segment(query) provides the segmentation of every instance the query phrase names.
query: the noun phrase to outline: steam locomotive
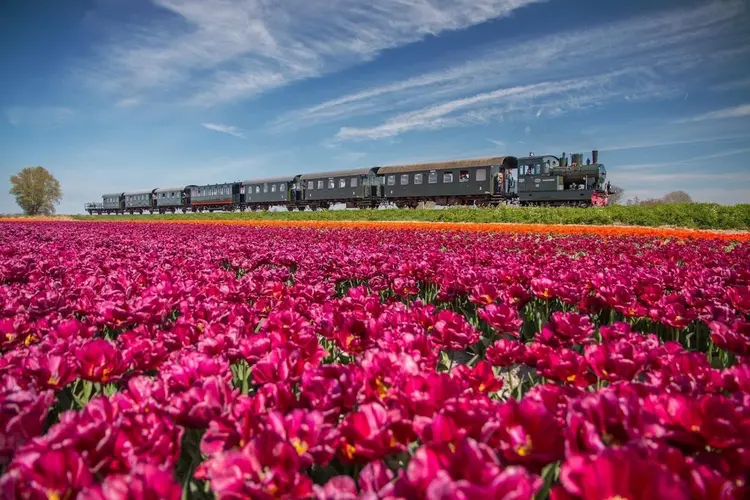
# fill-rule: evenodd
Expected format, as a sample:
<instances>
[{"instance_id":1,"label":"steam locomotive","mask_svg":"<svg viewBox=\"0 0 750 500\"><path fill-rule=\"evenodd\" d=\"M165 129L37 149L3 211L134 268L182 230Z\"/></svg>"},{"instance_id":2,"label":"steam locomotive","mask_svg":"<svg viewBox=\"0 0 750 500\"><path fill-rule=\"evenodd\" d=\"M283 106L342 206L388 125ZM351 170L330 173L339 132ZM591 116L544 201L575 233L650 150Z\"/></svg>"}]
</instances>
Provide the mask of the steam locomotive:
<instances>
[{"instance_id":1,"label":"steam locomotive","mask_svg":"<svg viewBox=\"0 0 750 500\"><path fill-rule=\"evenodd\" d=\"M603 206L608 204L609 184L606 180L606 169L598 160L598 151L594 150L584 165L582 153L559 157L550 155L519 157L510 156L468 159L444 162L372 167L348 170L311 173L211 184L161 188L135 192L122 192L102 195L102 203L87 203L84 208L90 214L127 214L222 211L268 210L271 206L285 206L288 210L327 209L334 205L343 204L348 208L376 208L383 205L394 205L400 208L414 208L427 202L433 202L437 205L495 206L505 204L528 206Z\"/></svg>"}]
</instances>

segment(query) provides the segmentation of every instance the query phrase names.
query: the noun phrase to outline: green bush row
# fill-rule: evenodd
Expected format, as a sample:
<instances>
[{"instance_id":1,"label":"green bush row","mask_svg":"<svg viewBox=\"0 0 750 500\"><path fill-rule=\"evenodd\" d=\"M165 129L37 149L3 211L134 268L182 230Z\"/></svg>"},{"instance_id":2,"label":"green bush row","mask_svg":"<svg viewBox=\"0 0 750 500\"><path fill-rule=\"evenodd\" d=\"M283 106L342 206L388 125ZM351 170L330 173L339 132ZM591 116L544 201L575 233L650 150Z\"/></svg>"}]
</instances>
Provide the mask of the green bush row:
<instances>
[{"instance_id":1,"label":"green bush row","mask_svg":"<svg viewBox=\"0 0 750 500\"><path fill-rule=\"evenodd\" d=\"M323 220L419 221L484 223L488 222L558 224L607 225L619 224L636 226L657 227L666 226L705 229L750 230L750 203L728 206L705 203L686 204L667 204L651 206L615 206L595 208L500 207L492 208L404 209L368 210L327 210L296 212L222 212L195 214L104 216L73 216L77 219L132 220L156 219L165 220Z\"/></svg>"}]
</instances>

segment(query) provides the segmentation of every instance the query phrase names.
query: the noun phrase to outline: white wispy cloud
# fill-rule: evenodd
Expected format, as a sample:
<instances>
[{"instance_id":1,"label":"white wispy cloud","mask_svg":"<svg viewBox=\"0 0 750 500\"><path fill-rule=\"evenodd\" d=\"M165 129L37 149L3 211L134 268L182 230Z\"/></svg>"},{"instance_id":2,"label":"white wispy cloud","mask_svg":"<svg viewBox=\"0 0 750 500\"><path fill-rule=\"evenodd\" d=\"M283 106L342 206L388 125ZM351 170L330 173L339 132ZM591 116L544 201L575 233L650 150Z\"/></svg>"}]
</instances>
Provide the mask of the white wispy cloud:
<instances>
[{"instance_id":1,"label":"white wispy cloud","mask_svg":"<svg viewBox=\"0 0 750 500\"><path fill-rule=\"evenodd\" d=\"M334 159L347 162L356 162L366 157L368 153L355 151L351 151L349 152L345 152L334 156Z\"/></svg>"},{"instance_id":2,"label":"white wispy cloud","mask_svg":"<svg viewBox=\"0 0 750 500\"><path fill-rule=\"evenodd\" d=\"M738 118L750 116L750 104L743 104L706 113L675 121L678 123L682 123L697 122L711 120L718 120L734 118Z\"/></svg>"},{"instance_id":3,"label":"white wispy cloud","mask_svg":"<svg viewBox=\"0 0 750 500\"><path fill-rule=\"evenodd\" d=\"M678 85L666 85L666 80L691 81L702 74L691 70L697 67L706 68L742 57L750 47L750 42L736 25L736 20L744 11L744 5L738 0L712 2L619 21L583 30L565 30L518 43L504 42L478 51L473 47L469 60L435 71L357 91L284 115L272 124L272 130L284 130L396 111L398 115L377 126L372 126L373 137L386 137L399 128L393 124L399 118L414 118L404 109L426 110L436 102L458 102L475 97L491 102L495 90L556 83L566 79L585 80L623 68L638 70L643 78L620 82L618 89L610 89L609 97L630 101L647 98L685 97L685 90ZM543 102L533 109L530 116L554 116L566 111L553 103ZM490 119L502 116L487 110L475 113L475 119ZM590 89L585 85L570 97L591 101L585 94ZM346 126L339 133L341 138L361 136ZM446 120L433 126L451 126L460 124L462 120Z\"/></svg>"},{"instance_id":4,"label":"white wispy cloud","mask_svg":"<svg viewBox=\"0 0 750 500\"><path fill-rule=\"evenodd\" d=\"M210 130L225 133L237 137L241 138L245 138L244 134L241 130L234 126L221 124L209 123L203 123L202 126Z\"/></svg>"},{"instance_id":5,"label":"white wispy cloud","mask_svg":"<svg viewBox=\"0 0 750 500\"><path fill-rule=\"evenodd\" d=\"M646 170L654 172L663 171L668 171L673 167L693 163L732 157L740 155L744 155L750 152L750 148L736 148L706 155L693 156L688 158L678 159L672 161L666 162L631 164L620 165L615 168L618 175L625 174L628 172L633 172L637 175L642 176L642 172ZM686 174L683 172L672 172L664 175L673 176L678 175L681 177ZM701 175L705 174L710 175L718 175L720 174L712 170L710 173L702 172ZM653 178L650 174L649 179Z\"/></svg>"},{"instance_id":6,"label":"white wispy cloud","mask_svg":"<svg viewBox=\"0 0 750 500\"><path fill-rule=\"evenodd\" d=\"M597 148L601 151L615 151L669 147L677 145L702 143L721 142L728 142L742 140L750 138L750 134L739 134L735 135L725 135L709 137L692 137L688 139L673 140L651 141L620 143L613 143Z\"/></svg>"},{"instance_id":7,"label":"white wispy cloud","mask_svg":"<svg viewBox=\"0 0 750 500\"><path fill-rule=\"evenodd\" d=\"M750 88L750 77L744 78L727 81L720 84L717 84L711 87L712 90L717 91L724 91L741 89Z\"/></svg>"},{"instance_id":8,"label":"white wispy cloud","mask_svg":"<svg viewBox=\"0 0 750 500\"><path fill-rule=\"evenodd\" d=\"M395 115L381 124L370 127L342 127L337 135L338 140L355 139L379 139L394 136L411 130L428 130L500 120L506 115L532 115L540 102L544 102L548 115L553 116L564 114L573 110L597 106L616 96L622 96L623 92L617 89L625 82L630 91L631 98L635 97L633 90L636 84L645 90L650 86L648 73L638 69L622 69L586 78L579 78L504 88L457 99ZM527 125L524 129L524 135L529 136L533 130Z\"/></svg>"},{"instance_id":9,"label":"white wispy cloud","mask_svg":"<svg viewBox=\"0 0 750 500\"><path fill-rule=\"evenodd\" d=\"M5 109L5 115L8 122L15 127L28 125L33 126L58 124L66 121L74 116L74 110L68 107L56 106L15 106Z\"/></svg>"},{"instance_id":10,"label":"white wispy cloud","mask_svg":"<svg viewBox=\"0 0 750 500\"><path fill-rule=\"evenodd\" d=\"M302 0L151 0L162 10L175 16L172 22L140 26L120 34L103 47L100 59L85 72L89 81L107 90L118 92L153 92L179 86L189 93L188 100L194 104L211 105L235 101L296 80L317 76L374 58L383 50L400 46L449 30L456 30L508 15L516 9L546 0L346 0L326 2Z\"/></svg>"},{"instance_id":11,"label":"white wispy cloud","mask_svg":"<svg viewBox=\"0 0 750 500\"><path fill-rule=\"evenodd\" d=\"M136 106L140 104L140 99L136 97L128 97L130 98L125 98L118 100L115 104L115 106L123 108L127 108Z\"/></svg>"}]
</instances>

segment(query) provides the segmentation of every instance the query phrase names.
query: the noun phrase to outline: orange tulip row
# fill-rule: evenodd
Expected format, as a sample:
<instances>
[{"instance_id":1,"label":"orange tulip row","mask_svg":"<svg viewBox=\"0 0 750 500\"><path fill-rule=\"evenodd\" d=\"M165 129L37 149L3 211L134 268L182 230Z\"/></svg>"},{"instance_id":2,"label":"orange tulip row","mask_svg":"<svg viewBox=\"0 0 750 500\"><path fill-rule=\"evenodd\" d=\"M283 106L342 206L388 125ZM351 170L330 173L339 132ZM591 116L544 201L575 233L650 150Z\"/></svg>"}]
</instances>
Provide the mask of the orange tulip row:
<instances>
[{"instance_id":1,"label":"orange tulip row","mask_svg":"<svg viewBox=\"0 0 750 500\"><path fill-rule=\"evenodd\" d=\"M685 239L704 239L745 242L750 241L750 231L722 231L631 226L577 225L555 224L487 223L404 221L343 221L247 220L185 220L179 221L157 220L136 221L142 223L165 223L210 224L275 227L334 228L354 228L425 230L515 233L537 233L567 235L622 236L634 236ZM40 219L16 218L0 218L0 222L14 221L21 222L31 222ZM112 222L133 222L132 219Z\"/></svg>"}]
</instances>

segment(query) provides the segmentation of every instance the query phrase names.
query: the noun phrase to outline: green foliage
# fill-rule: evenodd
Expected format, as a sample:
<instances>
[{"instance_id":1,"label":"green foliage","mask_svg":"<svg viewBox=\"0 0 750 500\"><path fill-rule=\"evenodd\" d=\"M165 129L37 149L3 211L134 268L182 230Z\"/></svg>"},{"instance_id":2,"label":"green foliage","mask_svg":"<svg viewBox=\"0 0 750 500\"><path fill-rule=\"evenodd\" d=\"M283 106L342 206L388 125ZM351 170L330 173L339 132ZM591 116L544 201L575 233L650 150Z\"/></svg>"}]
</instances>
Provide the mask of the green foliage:
<instances>
[{"instance_id":1,"label":"green foliage","mask_svg":"<svg viewBox=\"0 0 750 500\"><path fill-rule=\"evenodd\" d=\"M286 220L305 221L309 220L330 221L414 221L437 222L498 223L575 224L588 225L622 225L656 227L679 227L705 229L750 230L750 204L728 206L704 203L685 204L665 204L649 206L626 206L622 205L592 208L505 207L491 208L476 208L460 207L436 210L402 209L374 210L339 210L292 212L248 212L158 215L112 216L76 216L77 219L106 220Z\"/></svg>"},{"instance_id":2,"label":"green foliage","mask_svg":"<svg viewBox=\"0 0 750 500\"><path fill-rule=\"evenodd\" d=\"M52 215L55 211L54 205L59 204L62 194L60 183L51 173L41 166L26 167L18 173L10 177L11 186L10 194L16 197L16 201L26 215Z\"/></svg>"}]
</instances>

